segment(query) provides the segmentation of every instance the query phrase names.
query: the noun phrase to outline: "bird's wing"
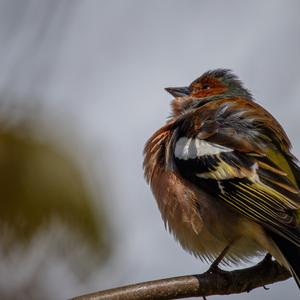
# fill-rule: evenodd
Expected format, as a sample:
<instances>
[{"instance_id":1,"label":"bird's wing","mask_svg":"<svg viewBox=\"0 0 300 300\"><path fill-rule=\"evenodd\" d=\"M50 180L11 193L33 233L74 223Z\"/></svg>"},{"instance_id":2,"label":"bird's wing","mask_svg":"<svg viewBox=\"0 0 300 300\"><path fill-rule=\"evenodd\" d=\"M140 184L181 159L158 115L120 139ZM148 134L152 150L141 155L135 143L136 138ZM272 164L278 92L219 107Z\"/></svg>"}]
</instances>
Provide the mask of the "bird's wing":
<instances>
[{"instance_id":1,"label":"bird's wing","mask_svg":"<svg viewBox=\"0 0 300 300\"><path fill-rule=\"evenodd\" d=\"M241 99L228 100L224 101L217 101L206 104L188 115L182 116L178 121L172 144L174 161L177 169L184 178L191 181L200 188L215 196L218 201L223 201L229 206L240 213L261 224L270 230L281 235L300 246L300 237L298 227L298 217L300 205L300 198L295 169L297 165L291 158L289 150L290 145L288 139L283 130L273 117L262 108L253 102L249 103Z\"/></svg>"}]
</instances>

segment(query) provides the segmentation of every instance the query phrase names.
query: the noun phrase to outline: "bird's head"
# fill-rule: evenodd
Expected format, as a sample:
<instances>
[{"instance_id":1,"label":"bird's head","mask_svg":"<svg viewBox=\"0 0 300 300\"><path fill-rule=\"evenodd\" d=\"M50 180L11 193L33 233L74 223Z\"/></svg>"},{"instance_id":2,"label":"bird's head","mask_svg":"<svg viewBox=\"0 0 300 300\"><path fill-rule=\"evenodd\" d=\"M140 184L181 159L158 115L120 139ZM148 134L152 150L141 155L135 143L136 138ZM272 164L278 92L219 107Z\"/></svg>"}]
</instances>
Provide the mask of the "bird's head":
<instances>
[{"instance_id":1,"label":"bird's head","mask_svg":"<svg viewBox=\"0 0 300 300\"><path fill-rule=\"evenodd\" d=\"M242 83L230 70L224 69L216 69L205 73L195 80L188 86L184 87L169 87L165 90L175 97L172 104L174 115L179 115L190 109L198 107L205 103L226 97L242 97L252 101L252 96L248 90L244 88Z\"/></svg>"}]
</instances>

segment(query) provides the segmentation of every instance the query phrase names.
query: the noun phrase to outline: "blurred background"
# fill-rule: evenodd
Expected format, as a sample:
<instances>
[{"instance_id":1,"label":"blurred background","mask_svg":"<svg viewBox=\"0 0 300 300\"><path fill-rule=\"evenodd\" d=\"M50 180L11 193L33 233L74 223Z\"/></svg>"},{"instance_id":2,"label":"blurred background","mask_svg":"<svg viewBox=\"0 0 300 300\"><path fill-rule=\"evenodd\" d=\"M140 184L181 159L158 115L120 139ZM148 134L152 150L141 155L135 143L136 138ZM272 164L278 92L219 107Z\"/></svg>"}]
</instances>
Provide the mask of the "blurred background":
<instances>
[{"instance_id":1,"label":"blurred background","mask_svg":"<svg viewBox=\"0 0 300 300\"><path fill-rule=\"evenodd\" d=\"M0 0L0 252L0 299L64 299L85 293L131 283L171 276L204 272L208 266L186 253L165 230L153 197L143 178L142 161L143 146L148 137L164 123L169 113L170 96L163 89L167 86L186 85L206 70L222 67L230 68L240 77L262 105L269 109L282 124L291 138L295 154L300 158L299 119L300 79L299 75L300 63L300 2L296 0L252 1L163 1L113 0L109 1L49 0ZM230 296L231 299L298 299L299 292L293 279L282 283L272 285L268 291L261 288L248 294Z\"/></svg>"}]
</instances>

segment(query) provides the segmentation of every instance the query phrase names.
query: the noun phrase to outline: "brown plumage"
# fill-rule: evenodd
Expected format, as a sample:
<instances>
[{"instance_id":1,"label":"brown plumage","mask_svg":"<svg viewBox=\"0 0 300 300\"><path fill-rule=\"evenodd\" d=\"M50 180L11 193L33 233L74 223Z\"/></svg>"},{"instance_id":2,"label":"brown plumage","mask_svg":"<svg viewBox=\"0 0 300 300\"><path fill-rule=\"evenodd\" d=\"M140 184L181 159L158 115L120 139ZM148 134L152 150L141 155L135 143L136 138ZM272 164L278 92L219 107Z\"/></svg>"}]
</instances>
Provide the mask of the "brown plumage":
<instances>
[{"instance_id":1,"label":"brown plumage","mask_svg":"<svg viewBox=\"0 0 300 300\"><path fill-rule=\"evenodd\" d=\"M199 257L213 261L225 248L229 247L223 262L236 262L246 260L259 253L267 251L290 270L299 283L300 266L297 265L300 258L300 243L299 216L300 200L299 193L300 173L296 158L290 153L290 141L281 126L270 113L253 101L252 95L230 71L221 69L207 72L197 79L189 87L165 89L176 97L172 102L172 113L167 123L155 133L151 137L146 144L144 152L144 167L146 180L150 185L165 223L184 248Z\"/></svg>"}]
</instances>

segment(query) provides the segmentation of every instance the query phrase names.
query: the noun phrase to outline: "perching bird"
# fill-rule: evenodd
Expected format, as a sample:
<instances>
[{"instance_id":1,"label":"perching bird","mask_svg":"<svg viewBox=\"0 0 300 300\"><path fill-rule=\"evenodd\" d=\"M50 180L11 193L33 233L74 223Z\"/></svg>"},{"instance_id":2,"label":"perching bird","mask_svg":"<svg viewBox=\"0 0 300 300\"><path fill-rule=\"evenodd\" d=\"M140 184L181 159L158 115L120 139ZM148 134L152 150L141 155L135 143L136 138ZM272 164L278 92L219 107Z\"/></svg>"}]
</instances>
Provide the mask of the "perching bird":
<instances>
[{"instance_id":1,"label":"perching bird","mask_svg":"<svg viewBox=\"0 0 300 300\"><path fill-rule=\"evenodd\" d=\"M289 269L300 288L300 170L297 160L290 151L291 144L284 130L271 114L255 102L251 94L230 70L217 69L205 73L186 87L165 89L175 97L172 103L172 113L166 124L153 134L146 144L144 152L144 164L145 176L151 187L165 223L184 248L195 255L205 260L214 261L215 266L221 261L234 264L242 260L247 260L255 255L264 251L271 254L281 264Z\"/></svg>"}]
</instances>

